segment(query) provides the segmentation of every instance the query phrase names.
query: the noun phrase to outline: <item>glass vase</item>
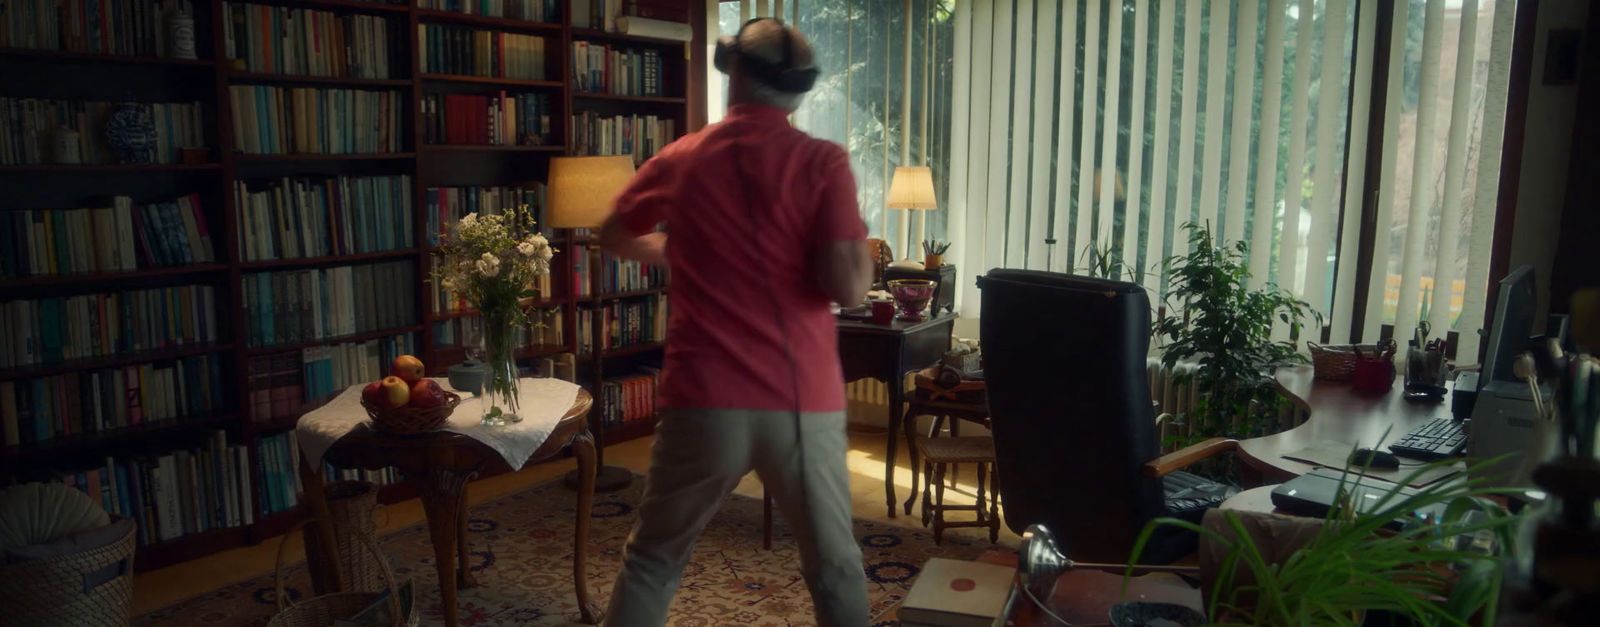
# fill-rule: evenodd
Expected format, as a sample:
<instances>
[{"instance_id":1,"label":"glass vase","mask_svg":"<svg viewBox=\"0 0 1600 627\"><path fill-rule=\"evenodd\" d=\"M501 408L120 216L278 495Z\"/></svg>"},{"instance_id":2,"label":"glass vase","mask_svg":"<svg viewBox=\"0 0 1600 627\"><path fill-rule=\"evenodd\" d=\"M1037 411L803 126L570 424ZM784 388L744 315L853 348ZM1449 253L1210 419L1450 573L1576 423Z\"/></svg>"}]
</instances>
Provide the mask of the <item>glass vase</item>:
<instances>
[{"instance_id":1,"label":"glass vase","mask_svg":"<svg viewBox=\"0 0 1600 627\"><path fill-rule=\"evenodd\" d=\"M489 426L502 426L520 422L519 407L518 371L515 359L517 329L511 313L503 311L484 311L483 318L482 340L484 361L487 370L483 386L484 410L481 420L482 424Z\"/></svg>"}]
</instances>

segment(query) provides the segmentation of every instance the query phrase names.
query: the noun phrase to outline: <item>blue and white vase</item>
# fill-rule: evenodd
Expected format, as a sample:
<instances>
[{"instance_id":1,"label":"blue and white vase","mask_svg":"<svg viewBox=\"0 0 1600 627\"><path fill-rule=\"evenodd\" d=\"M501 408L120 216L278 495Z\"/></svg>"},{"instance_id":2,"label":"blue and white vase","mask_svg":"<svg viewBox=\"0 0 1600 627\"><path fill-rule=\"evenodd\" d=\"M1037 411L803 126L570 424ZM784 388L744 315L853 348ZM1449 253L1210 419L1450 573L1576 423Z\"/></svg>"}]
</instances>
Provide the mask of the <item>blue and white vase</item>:
<instances>
[{"instance_id":1,"label":"blue and white vase","mask_svg":"<svg viewBox=\"0 0 1600 627\"><path fill-rule=\"evenodd\" d=\"M156 128L148 105L129 100L119 104L109 117L106 126L107 142L120 164L147 164L153 162L157 137Z\"/></svg>"}]
</instances>

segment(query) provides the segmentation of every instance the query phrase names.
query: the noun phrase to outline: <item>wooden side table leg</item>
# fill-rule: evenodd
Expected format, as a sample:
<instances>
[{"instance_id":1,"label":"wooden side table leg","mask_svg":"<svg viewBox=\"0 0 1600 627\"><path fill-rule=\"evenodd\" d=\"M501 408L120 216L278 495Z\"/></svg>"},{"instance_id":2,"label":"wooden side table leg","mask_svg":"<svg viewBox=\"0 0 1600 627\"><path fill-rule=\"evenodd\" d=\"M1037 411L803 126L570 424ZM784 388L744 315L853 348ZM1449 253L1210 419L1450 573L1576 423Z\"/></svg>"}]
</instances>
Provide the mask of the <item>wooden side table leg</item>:
<instances>
[{"instance_id":1,"label":"wooden side table leg","mask_svg":"<svg viewBox=\"0 0 1600 627\"><path fill-rule=\"evenodd\" d=\"M604 612L591 600L587 583L586 568L589 530L595 489L596 461L596 449L593 436L586 430L575 437L571 447L577 459L579 479L575 524L573 570L574 583L580 612L580 622L587 624L599 624Z\"/></svg>"},{"instance_id":2,"label":"wooden side table leg","mask_svg":"<svg viewBox=\"0 0 1600 627\"><path fill-rule=\"evenodd\" d=\"M424 509L434 553L436 571L440 587L440 594L446 627L459 627L457 592L458 588L457 569L458 554L456 548L460 533L458 528L461 522L459 513L466 484L471 475L447 470L432 470L409 477L418 489Z\"/></svg>"},{"instance_id":3,"label":"wooden side table leg","mask_svg":"<svg viewBox=\"0 0 1600 627\"><path fill-rule=\"evenodd\" d=\"M457 510L457 550L458 558L457 581L459 589L468 589L476 587L478 584L471 572L469 560L470 546L467 540L468 514L468 486L464 484L461 493Z\"/></svg>"},{"instance_id":4,"label":"wooden side table leg","mask_svg":"<svg viewBox=\"0 0 1600 627\"><path fill-rule=\"evenodd\" d=\"M904 504L904 513L910 516L914 504L917 500L920 463L920 457L915 440L918 419L920 414L918 405L914 401L907 411L903 424L903 432L910 459L910 469L912 474L908 498ZM894 438L895 434L891 433L889 437Z\"/></svg>"},{"instance_id":5,"label":"wooden side table leg","mask_svg":"<svg viewBox=\"0 0 1600 627\"><path fill-rule=\"evenodd\" d=\"M763 486L763 493L762 497L763 505L763 534L762 541L764 550L771 551L773 540L773 500L768 491L766 486Z\"/></svg>"},{"instance_id":6,"label":"wooden side table leg","mask_svg":"<svg viewBox=\"0 0 1600 627\"><path fill-rule=\"evenodd\" d=\"M888 381L889 419L884 479L888 517L892 518L896 516L898 503L896 498L894 477L897 464L897 447L898 439L896 435L900 430L902 420L904 372L899 370L899 374Z\"/></svg>"},{"instance_id":7,"label":"wooden side table leg","mask_svg":"<svg viewBox=\"0 0 1600 627\"><path fill-rule=\"evenodd\" d=\"M305 456L301 456L298 471L301 477L304 494L304 502L309 518L305 532L307 567L312 581L313 589L318 595L327 594L344 590L334 556L337 552L332 520L321 475L313 470Z\"/></svg>"}]
</instances>

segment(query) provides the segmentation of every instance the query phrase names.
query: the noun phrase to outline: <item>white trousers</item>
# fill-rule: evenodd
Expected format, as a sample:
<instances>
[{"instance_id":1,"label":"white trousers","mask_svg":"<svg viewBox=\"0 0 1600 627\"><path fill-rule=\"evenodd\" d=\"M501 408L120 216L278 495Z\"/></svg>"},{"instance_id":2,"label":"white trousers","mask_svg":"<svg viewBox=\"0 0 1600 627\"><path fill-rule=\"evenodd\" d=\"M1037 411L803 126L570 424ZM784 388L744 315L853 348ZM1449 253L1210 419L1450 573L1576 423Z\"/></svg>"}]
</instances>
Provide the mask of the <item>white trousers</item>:
<instances>
[{"instance_id":1,"label":"white trousers","mask_svg":"<svg viewBox=\"0 0 1600 627\"><path fill-rule=\"evenodd\" d=\"M846 459L847 444L845 413L801 413L798 423L793 412L730 410L675 411L663 417L656 432L649 475L637 521L625 547L625 564L612 593L604 625L619 627L654 627L666 624L668 610L696 540L725 498L751 469L756 471L793 530L800 552L802 573L813 598L817 623L824 627L862 627L868 624L868 602L861 552L853 533L851 494Z\"/></svg>"}]
</instances>

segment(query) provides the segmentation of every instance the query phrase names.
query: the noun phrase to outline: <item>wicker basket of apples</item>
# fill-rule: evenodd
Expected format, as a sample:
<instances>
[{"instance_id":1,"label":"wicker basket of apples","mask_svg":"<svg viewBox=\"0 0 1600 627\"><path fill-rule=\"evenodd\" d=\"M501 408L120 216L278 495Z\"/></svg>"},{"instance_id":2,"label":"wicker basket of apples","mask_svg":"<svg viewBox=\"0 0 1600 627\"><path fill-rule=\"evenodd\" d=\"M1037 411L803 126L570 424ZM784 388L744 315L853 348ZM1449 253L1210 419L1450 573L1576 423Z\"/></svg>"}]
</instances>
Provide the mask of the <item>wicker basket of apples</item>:
<instances>
[{"instance_id":1,"label":"wicker basket of apples","mask_svg":"<svg viewBox=\"0 0 1600 627\"><path fill-rule=\"evenodd\" d=\"M361 396L361 403L371 419L375 429L388 433L401 434L414 434L430 432L441 428L461 401L459 396L442 388L433 380L424 377L425 368L420 359L410 355L402 355L394 360L390 375L365 387Z\"/></svg>"}]
</instances>

